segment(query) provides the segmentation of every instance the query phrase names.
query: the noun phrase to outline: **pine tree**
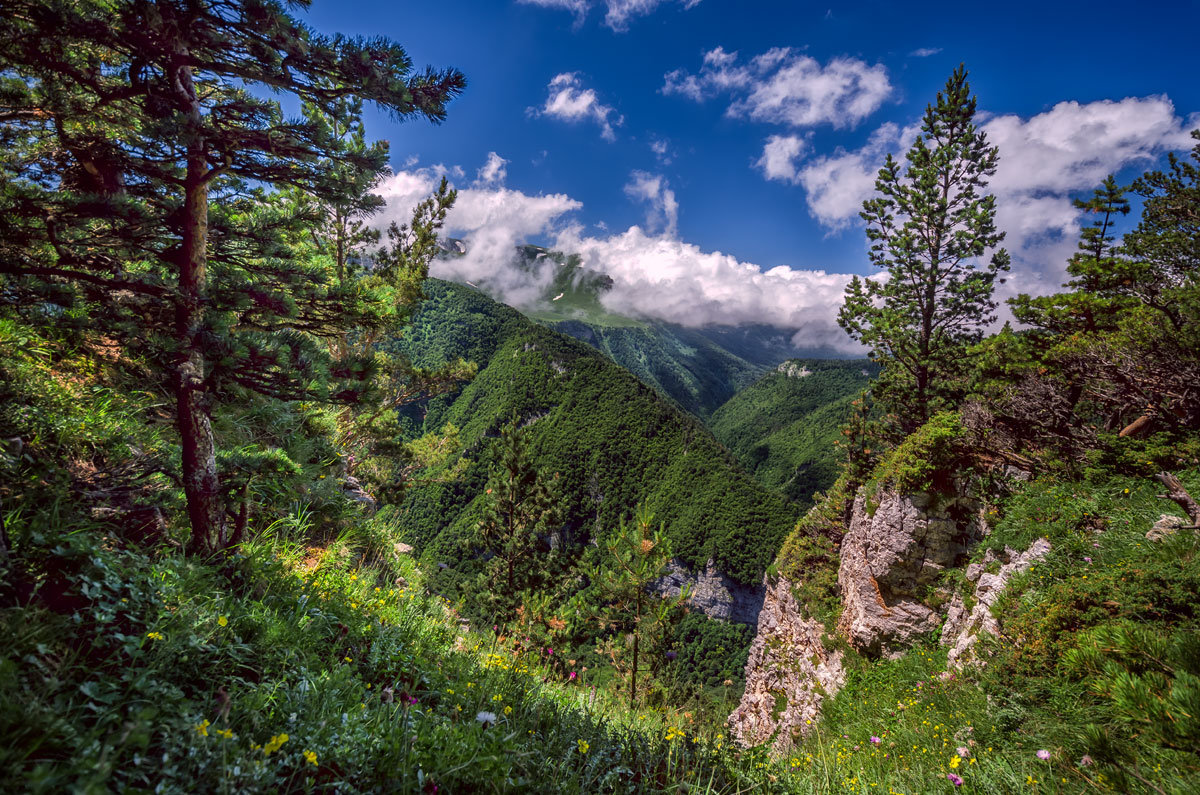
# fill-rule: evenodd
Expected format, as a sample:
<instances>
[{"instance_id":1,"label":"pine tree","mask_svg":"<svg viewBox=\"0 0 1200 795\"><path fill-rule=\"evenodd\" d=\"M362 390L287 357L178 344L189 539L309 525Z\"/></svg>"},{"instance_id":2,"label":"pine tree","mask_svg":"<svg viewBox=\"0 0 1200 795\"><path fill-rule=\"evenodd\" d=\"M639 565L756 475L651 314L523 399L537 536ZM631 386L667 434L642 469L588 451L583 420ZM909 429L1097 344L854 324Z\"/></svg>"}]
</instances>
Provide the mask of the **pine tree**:
<instances>
[{"instance_id":1,"label":"pine tree","mask_svg":"<svg viewBox=\"0 0 1200 795\"><path fill-rule=\"evenodd\" d=\"M561 519L556 497L551 484L538 472L530 459L526 432L517 426L515 420L500 428L499 459L491 471L485 491L485 514L478 527L480 539L494 557L489 573L489 582L503 613L512 612L507 606L521 591L530 588L535 579L536 559L541 539L558 530Z\"/></svg>"},{"instance_id":2,"label":"pine tree","mask_svg":"<svg viewBox=\"0 0 1200 795\"><path fill-rule=\"evenodd\" d=\"M384 39L329 38L312 31L286 12L309 3L258 0L12 0L0 18L4 142L18 145L3 161L0 239L9 295L34 295L33 306L60 305L68 317L86 307L87 321L159 360L174 392L183 484L192 529L191 548L201 550L227 544L226 497L219 475L210 416L233 385L276 397L359 401L371 380L373 356L331 361L317 340L337 336L345 327L374 328L388 315L380 296L326 278L308 259L294 256L298 234L311 221L266 192L270 188L302 188L328 206L344 207L356 184L343 182L341 163L368 175L384 166L382 149L359 146L313 119L287 119L266 91L289 94L332 115L346 98L361 97L400 118L444 119L446 103L465 87L456 69L416 71L402 47Z\"/></svg>"},{"instance_id":3,"label":"pine tree","mask_svg":"<svg viewBox=\"0 0 1200 795\"><path fill-rule=\"evenodd\" d=\"M964 66L959 66L924 114L920 135L906 156L907 164L902 175L899 163L890 154L876 179L877 197L864 202L861 217L866 221L871 263L887 272L887 280L852 278L838 321L851 337L870 347L872 357L886 365L882 383L876 391L898 417L902 431L911 431L928 419L948 393L971 344L981 339L983 328L994 320L992 295L997 276L1009 269L1009 256L1000 248L985 263L980 260L1005 237L995 228L995 196L982 194L998 162L998 153L974 123L976 99L971 95Z\"/></svg>"},{"instance_id":4,"label":"pine tree","mask_svg":"<svg viewBox=\"0 0 1200 795\"><path fill-rule=\"evenodd\" d=\"M672 611L688 598L686 589L671 599L651 592L652 585L666 575L673 551L661 523L656 529L654 515L642 505L638 505L631 522L621 521L619 528L611 537L601 542L604 553L599 564L588 573L602 595L608 619L619 629L618 637L630 650L629 662L623 665L623 648L610 642L607 652L616 668L625 667L629 680L630 709L636 709L639 674L650 639L663 636Z\"/></svg>"}]
</instances>

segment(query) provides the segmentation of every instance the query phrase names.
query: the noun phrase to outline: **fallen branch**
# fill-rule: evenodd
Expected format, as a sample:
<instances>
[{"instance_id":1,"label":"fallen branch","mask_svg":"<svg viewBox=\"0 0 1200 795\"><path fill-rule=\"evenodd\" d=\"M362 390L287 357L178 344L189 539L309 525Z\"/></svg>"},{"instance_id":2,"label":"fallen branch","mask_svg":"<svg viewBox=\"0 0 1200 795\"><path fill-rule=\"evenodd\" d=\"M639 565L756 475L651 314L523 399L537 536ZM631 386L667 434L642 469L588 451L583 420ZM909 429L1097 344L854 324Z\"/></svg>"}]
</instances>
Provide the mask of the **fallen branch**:
<instances>
[{"instance_id":1,"label":"fallen branch","mask_svg":"<svg viewBox=\"0 0 1200 795\"><path fill-rule=\"evenodd\" d=\"M1160 472L1154 477L1167 488L1168 494L1159 496L1176 502L1180 506L1188 517L1192 525L1200 525L1200 503L1196 502L1187 491L1181 482L1175 475L1165 472Z\"/></svg>"}]
</instances>

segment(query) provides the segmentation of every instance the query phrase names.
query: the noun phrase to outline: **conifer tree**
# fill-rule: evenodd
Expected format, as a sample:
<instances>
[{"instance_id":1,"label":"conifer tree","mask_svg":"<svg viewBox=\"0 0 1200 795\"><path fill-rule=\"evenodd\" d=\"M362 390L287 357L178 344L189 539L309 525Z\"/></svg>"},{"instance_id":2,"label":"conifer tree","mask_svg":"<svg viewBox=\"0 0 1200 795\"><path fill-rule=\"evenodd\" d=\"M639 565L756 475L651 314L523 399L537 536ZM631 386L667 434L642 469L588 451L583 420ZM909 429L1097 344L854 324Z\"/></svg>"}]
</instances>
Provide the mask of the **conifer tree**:
<instances>
[{"instance_id":1,"label":"conifer tree","mask_svg":"<svg viewBox=\"0 0 1200 795\"><path fill-rule=\"evenodd\" d=\"M964 66L958 67L922 117L921 133L907 154L905 169L890 154L875 181L878 196L864 202L861 216L867 223L871 263L887 273L886 280L852 278L838 321L851 337L870 347L872 356L886 366L877 394L898 417L901 430L908 432L925 422L949 392L951 383L967 354L968 345L979 340L986 325L994 320L992 295L997 276L1009 269L1008 253L1000 248L983 263L984 254L999 245L1005 235L995 228L995 196L984 194L988 179L995 171L999 154L974 123L976 99L971 95Z\"/></svg>"},{"instance_id":2,"label":"conifer tree","mask_svg":"<svg viewBox=\"0 0 1200 795\"><path fill-rule=\"evenodd\" d=\"M537 470L530 459L526 432L517 426L515 420L500 429L499 460L490 473L485 492L485 514L478 527L481 540L494 556L489 575L490 585L506 598L496 600L506 603L531 585L535 560L541 538L559 529L560 513L552 486Z\"/></svg>"},{"instance_id":3,"label":"conifer tree","mask_svg":"<svg viewBox=\"0 0 1200 795\"><path fill-rule=\"evenodd\" d=\"M665 576L672 556L671 546L661 522L656 529L654 515L643 505L639 505L631 522L621 521L619 528L611 537L601 542L604 552L600 564L588 573L603 596L607 613L619 631L618 638L626 644L630 651L626 669L629 680L630 709L636 709L639 674L648 640L662 635L672 610L688 598L686 589L671 599L651 592L652 585ZM614 665L620 668L623 655L621 647L609 644L608 653Z\"/></svg>"},{"instance_id":4,"label":"conifer tree","mask_svg":"<svg viewBox=\"0 0 1200 795\"><path fill-rule=\"evenodd\" d=\"M446 103L463 89L466 81L456 69L417 71L403 48L385 39L330 38L312 31L287 12L310 5L304 0L11 0L0 17L3 142L19 144L17 153L5 158L0 208L1 267L11 277L8 295L32 294L32 305L58 304L70 315L86 304L86 319L159 361L174 393L183 485L192 529L191 548L203 550L227 544L226 509L210 418L231 384L274 397L359 401L370 384L371 356L331 361L316 340L337 336L345 327L375 327L387 313L380 296L325 278L309 261L294 256L289 243L310 219L290 211L264 189L301 188L328 205L356 210L356 181L343 182L345 168L367 175L384 167L383 149L361 146L312 119L288 119L265 91L290 94L335 116L338 104L353 96L374 103L397 118L444 119Z\"/></svg>"}]
</instances>

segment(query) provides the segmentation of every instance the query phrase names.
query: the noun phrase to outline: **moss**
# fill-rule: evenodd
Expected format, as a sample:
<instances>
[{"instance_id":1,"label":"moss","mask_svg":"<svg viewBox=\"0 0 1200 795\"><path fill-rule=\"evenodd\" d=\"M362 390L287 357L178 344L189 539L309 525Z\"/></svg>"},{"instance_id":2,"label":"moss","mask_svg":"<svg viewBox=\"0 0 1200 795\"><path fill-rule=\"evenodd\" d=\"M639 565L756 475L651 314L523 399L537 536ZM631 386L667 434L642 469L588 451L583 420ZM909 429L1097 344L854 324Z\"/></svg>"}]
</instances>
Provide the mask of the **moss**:
<instances>
[{"instance_id":1,"label":"moss","mask_svg":"<svg viewBox=\"0 0 1200 795\"><path fill-rule=\"evenodd\" d=\"M938 491L947 489L950 476L961 459L961 451L958 444L964 433L960 415L955 412L941 412L908 437L889 455L881 461L864 488L868 511L873 513L877 505L876 497L883 489L893 489L903 494Z\"/></svg>"}]
</instances>

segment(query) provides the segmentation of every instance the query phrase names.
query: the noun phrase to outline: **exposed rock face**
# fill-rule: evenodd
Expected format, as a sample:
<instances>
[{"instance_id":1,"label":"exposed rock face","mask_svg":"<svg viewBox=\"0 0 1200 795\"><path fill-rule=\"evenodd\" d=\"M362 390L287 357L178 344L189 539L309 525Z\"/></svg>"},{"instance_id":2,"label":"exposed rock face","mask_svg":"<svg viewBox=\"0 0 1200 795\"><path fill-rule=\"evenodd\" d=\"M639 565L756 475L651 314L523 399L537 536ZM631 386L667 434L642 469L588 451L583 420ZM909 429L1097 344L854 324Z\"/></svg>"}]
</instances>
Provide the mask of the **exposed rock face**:
<instances>
[{"instance_id":1,"label":"exposed rock face","mask_svg":"<svg viewBox=\"0 0 1200 795\"><path fill-rule=\"evenodd\" d=\"M811 375L813 373L806 366L793 362L784 362L777 366L777 371L785 375L790 378L803 378Z\"/></svg>"},{"instance_id":2,"label":"exposed rock face","mask_svg":"<svg viewBox=\"0 0 1200 795\"><path fill-rule=\"evenodd\" d=\"M672 560L668 565L668 574L655 584L654 590L670 597L677 596L685 586L691 586L688 605L711 618L752 625L758 621L766 590L764 586L747 586L732 581L716 568L714 561L710 559L703 571L696 573L683 566L678 560Z\"/></svg>"},{"instance_id":3,"label":"exposed rock face","mask_svg":"<svg viewBox=\"0 0 1200 795\"><path fill-rule=\"evenodd\" d=\"M1178 532L1179 527L1187 526L1186 520L1177 516L1166 514L1161 514L1160 517L1146 534L1146 539L1152 541L1160 541Z\"/></svg>"},{"instance_id":4,"label":"exposed rock face","mask_svg":"<svg viewBox=\"0 0 1200 795\"><path fill-rule=\"evenodd\" d=\"M999 556L989 549L981 562L969 565L966 570L966 578L975 585L975 606L968 613L961 595L956 594L951 603L943 631L941 644L952 646L948 654L948 667L961 668L970 662L981 662L975 652L974 646L982 634L999 634L999 623L990 610L1014 576L1028 569L1052 550L1048 539L1042 538L1034 542L1025 552L1019 553L1008 547ZM997 562L1001 564L995 573L986 572Z\"/></svg>"},{"instance_id":5,"label":"exposed rock face","mask_svg":"<svg viewBox=\"0 0 1200 795\"><path fill-rule=\"evenodd\" d=\"M926 494L902 495L888 489L877 495L878 506L872 515L862 494L856 498L848 532L842 542L838 577L844 608L838 627L857 648L869 654L892 654L940 626L940 615L922 601L943 570L963 563L970 545L988 532L978 502L964 497L942 497L935 505Z\"/></svg>"},{"instance_id":6,"label":"exposed rock face","mask_svg":"<svg viewBox=\"0 0 1200 795\"><path fill-rule=\"evenodd\" d=\"M846 681L841 652L827 650L821 641L825 628L815 620L804 616L793 595L791 583L783 577L769 587L758 619L757 632L750 649L746 670L746 687L739 705L727 720L732 734L742 745L751 746L772 740L772 751L783 754L817 722L822 700L835 694Z\"/></svg>"}]
</instances>

